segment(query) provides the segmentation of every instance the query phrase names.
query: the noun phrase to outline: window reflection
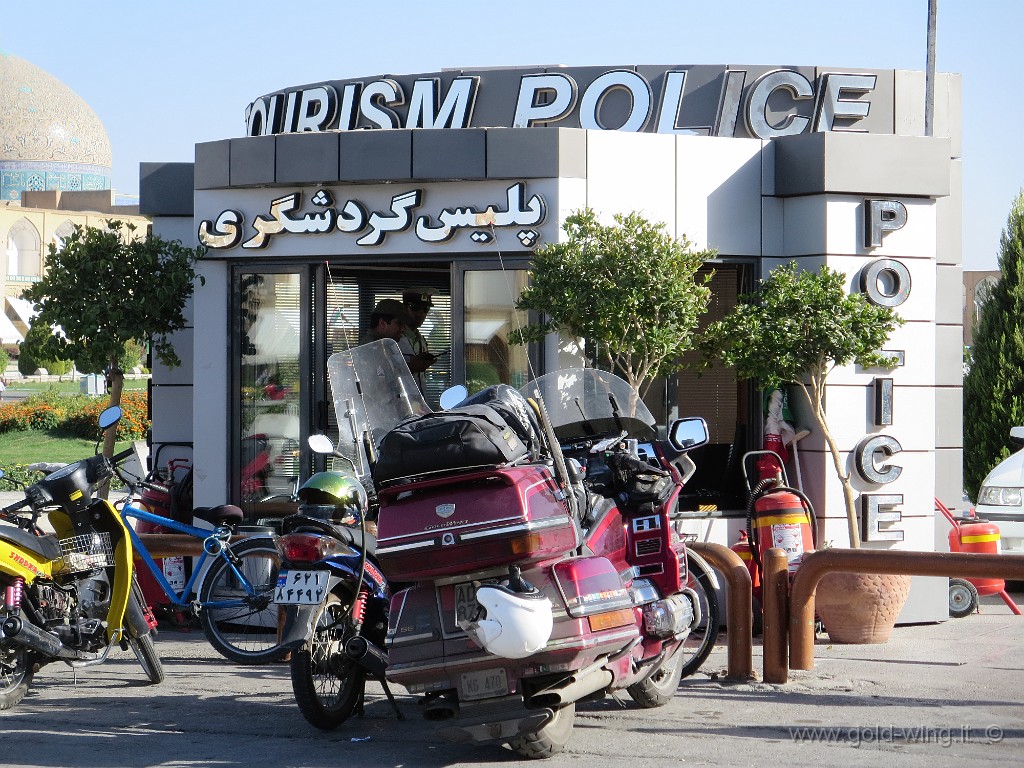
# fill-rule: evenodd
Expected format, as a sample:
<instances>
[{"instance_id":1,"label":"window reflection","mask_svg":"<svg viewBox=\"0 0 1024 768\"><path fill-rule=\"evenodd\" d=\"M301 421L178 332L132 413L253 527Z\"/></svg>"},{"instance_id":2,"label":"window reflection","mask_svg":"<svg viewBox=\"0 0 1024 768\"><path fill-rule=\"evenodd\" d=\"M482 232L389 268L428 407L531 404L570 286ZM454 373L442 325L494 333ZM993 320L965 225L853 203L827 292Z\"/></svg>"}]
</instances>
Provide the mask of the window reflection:
<instances>
[{"instance_id":1,"label":"window reflection","mask_svg":"<svg viewBox=\"0 0 1024 768\"><path fill-rule=\"evenodd\" d=\"M466 385L471 394L492 384L503 383L519 388L528 379L528 348L523 345L510 345L507 337L511 331L526 324L526 315L514 309L514 302L526 285L528 273L524 270L510 271L468 271L465 275L465 337Z\"/></svg>"}]
</instances>

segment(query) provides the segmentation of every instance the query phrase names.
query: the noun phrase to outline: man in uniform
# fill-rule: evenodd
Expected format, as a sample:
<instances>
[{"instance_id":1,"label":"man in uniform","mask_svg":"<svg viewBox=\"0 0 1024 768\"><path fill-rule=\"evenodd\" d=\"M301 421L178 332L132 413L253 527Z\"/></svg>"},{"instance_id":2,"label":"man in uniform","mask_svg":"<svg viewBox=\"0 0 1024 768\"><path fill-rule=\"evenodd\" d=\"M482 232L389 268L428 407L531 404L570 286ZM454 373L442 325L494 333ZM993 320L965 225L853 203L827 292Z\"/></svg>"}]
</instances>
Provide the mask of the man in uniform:
<instances>
[{"instance_id":1,"label":"man in uniform","mask_svg":"<svg viewBox=\"0 0 1024 768\"><path fill-rule=\"evenodd\" d=\"M426 341L419 330L433 305L431 300L435 289L427 288L411 288L403 291L403 303L407 321L403 335L399 341L400 348L405 356L408 365L416 379L421 391L424 392L424 371L436 361L437 357L429 352Z\"/></svg>"},{"instance_id":2,"label":"man in uniform","mask_svg":"<svg viewBox=\"0 0 1024 768\"><path fill-rule=\"evenodd\" d=\"M377 303L370 315L369 327L360 340L361 345L385 338L390 338L400 343L409 318L402 303L394 299L383 299Z\"/></svg>"}]
</instances>

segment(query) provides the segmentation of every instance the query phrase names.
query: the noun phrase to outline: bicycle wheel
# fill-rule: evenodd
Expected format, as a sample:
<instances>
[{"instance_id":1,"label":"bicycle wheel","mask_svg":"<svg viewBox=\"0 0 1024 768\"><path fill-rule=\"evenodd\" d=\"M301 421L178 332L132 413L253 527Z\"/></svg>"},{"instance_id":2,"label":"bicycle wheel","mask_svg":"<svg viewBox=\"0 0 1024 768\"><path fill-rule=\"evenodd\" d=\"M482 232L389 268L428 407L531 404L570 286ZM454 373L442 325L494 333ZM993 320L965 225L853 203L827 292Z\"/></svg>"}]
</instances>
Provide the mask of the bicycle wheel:
<instances>
[{"instance_id":1,"label":"bicycle wheel","mask_svg":"<svg viewBox=\"0 0 1024 768\"><path fill-rule=\"evenodd\" d=\"M199 596L201 624L208 640L215 649L228 659L240 664L261 664L278 660L286 653L280 646L278 623L278 609L272 601L281 559L272 540L264 538L249 538L232 545L224 557L218 557L211 565L203 581Z\"/></svg>"},{"instance_id":2,"label":"bicycle wheel","mask_svg":"<svg viewBox=\"0 0 1024 768\"><path fill-rule=\"evenodd\" d=\"M695 673L706 660L717 641L720 624L719 604L711 577L697 561L687 554L687 569L688 575L687 586L694 590L698 597L698 607L701 615L700 622L691 631L679 652L681 663L681 677L685 678Z\"/></svg>"},{"instance_id":3,"label":"bicycle wheel","mask_svg":"<svg viewBox=\"0 0 1024 768\"><path fill-rule=\"evenodd\" d=\"M293 691L301 713L309 723L323 730L332 730L349 718L358 705L365 686L366 670L342 654L343 643L353 632L353 628L345 615L348 604L332 592L321 607L314 624L314 631L302 648L293 655L290 668Z\"/></svg>"}]
</instances>

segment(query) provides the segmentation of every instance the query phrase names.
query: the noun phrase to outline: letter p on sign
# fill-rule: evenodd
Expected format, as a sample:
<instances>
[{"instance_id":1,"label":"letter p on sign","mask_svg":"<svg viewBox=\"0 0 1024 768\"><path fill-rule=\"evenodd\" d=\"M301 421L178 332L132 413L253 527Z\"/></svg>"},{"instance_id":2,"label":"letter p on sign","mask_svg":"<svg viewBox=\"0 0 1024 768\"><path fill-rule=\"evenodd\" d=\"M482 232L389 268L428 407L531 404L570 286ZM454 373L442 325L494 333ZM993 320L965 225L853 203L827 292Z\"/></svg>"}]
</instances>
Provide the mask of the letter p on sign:
<instances>
[{"instance_id":1,"label":"letter p on sign","mask_svg":"<svg viewBox=\"0 0 1024 768\"><path fill-rule=\"evenodd\" d=\"M907 223L907 210L901 202L894 200L865 199L864 211L865 219L865 247L872 248L881 246L883 235L887 232L899 230Z\"/></svg>"}]
</instances>

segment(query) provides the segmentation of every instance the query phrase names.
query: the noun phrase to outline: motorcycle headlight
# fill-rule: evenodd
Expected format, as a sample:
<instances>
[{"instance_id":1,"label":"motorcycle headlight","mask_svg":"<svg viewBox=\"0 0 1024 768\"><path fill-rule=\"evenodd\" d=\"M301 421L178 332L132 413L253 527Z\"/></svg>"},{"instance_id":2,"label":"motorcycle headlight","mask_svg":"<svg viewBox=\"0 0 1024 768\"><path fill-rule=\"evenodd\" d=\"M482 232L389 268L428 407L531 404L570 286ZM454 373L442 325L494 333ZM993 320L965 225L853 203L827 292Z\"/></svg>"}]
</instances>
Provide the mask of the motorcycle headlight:
<instances>
[{"instance_id":1,"label":"motorcycle headlight","mask_svg":"<svg viewBox=\"0 0 1024 768\"><path fill-rule=\"evenodd\" d=\"M982 505L997 506L1021 506L1022 496L1021 488L994 486L983 486L980 491L978 499L978 504Z\"/></svg>"}]
</instances>

